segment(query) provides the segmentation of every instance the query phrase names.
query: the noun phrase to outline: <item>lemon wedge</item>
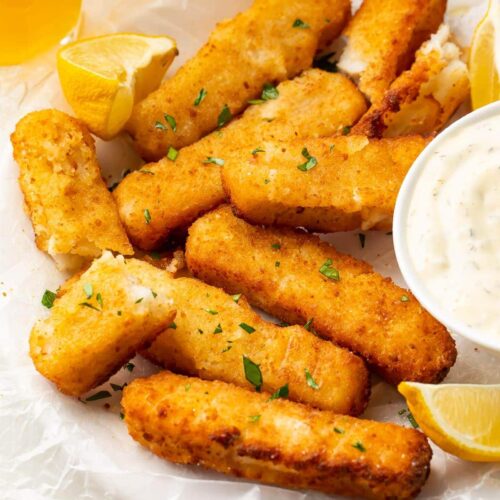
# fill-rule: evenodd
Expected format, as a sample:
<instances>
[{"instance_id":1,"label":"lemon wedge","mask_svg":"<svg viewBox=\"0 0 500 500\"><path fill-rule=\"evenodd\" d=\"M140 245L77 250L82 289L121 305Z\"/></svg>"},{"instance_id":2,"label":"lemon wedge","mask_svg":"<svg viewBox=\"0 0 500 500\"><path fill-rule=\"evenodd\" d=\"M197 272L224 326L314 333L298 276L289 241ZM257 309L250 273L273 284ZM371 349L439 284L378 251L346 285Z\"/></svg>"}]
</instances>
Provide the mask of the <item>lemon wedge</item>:
<instances>
[{"instance_id":1,"label":"lemon wedge","mask_svg":"<svg viewBox=\"0 0 500 500\"><path fill-rule=\"evenodd\" d=\"M500 385L448 384L437 385L408 382L401 382L398 387L399 392L405 397L409 408L419 425L428 437L444 450L463 459L478 462L500 461Z\"/></svg>"},{"instance_id":2,"label":"lemon wedge","mask_svg":"<svg viewBox=\"0 0 500 500\"><path fill-rule=\"evenodd\" d=\"M87 124L93 133L104 139L109 139L118 134L130 117L134 103L142 99L158 87L165 73L178 53L175 40L166 36L148 36L126 33L121 33L80 40L66 46L58 51L57 64L60 81L65 96L77 117Z\"/></svg>"},{"instance_id":3,"label":"lemon wedge","mask_svg":"<svg viewBox=\"0 0 500 500\"><path fill-rule=\"evenodd\" d=\"M471 97L473 110L500 99L500 82L499 78L500 70L500 0L490 0L487 12L485 16L477 26L473 36L469 61L469 66L471 85Z\"/></svg>"}]
</instances>

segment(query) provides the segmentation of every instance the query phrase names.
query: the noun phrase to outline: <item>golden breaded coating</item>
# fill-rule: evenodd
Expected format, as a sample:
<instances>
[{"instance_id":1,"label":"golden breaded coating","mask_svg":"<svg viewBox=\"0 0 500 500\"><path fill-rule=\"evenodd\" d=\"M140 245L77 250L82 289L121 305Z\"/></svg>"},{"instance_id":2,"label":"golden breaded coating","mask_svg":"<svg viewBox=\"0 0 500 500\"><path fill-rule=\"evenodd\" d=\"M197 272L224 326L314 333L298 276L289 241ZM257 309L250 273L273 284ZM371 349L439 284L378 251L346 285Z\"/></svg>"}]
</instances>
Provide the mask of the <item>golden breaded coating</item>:
<instances>
[{"instance_id":1,"label":"golden breaded coating","mask_svg":"<svg viewBox=\"0 0 500 500\"><path fill-rule=\"evenodd\" d=\"M32 329L30 339L30 354L37 370L44 376L56 384L59 390L68 395L79 396L105 381L140 350L149 346L156 336L171 324L175 316L169 274L145 263L134 259L125 261L122 256L115 257L109 252L105 252L99 259L94 261L89 269L67 287L61 297L56 299L48 317L37 322Z\"/></svg>"},{"instance_id":2,"label":"golden breaded coating","mask_svg":"<svg viewBox=\"0 0 500 500\"><path fill-rule=\"evenodd\" d=\"M204 381L163 372L148 378L137 379L124 389L122 404L129 433L133 438L158 456L177 463L198 465L230 475L291 488L319 490L323 492L375 499L407 499L416 496L428 477L432 452L424 433L392 424L341 416L329 411L314 410L303 405L282 399L269 400L269 394L252 392L223 382Z\"/></svg>"},{"instance_id":3,"label":"golden breaded coating","mask_svg":"<svg viewBox=\"0 0 500 500\"><path fill-rule=\"evenodd\" d=\"M127 127L133 138L140 154L149 161L158 160L166 155L169 145L179 149L193 143L221 125L221 115L226 123L231 115L235 116L246 108L249 100L259 97L265 83L276 83L292 77L311 66L316 51L337 37L350 17L350 0L255 0L249 9L230 20L219 23L206 43L192 59L185 63L177 73L136 106ZM176 119L176 131L169 127L165 131L154 127L157 121L164 123L165 112ZM230 113L222 111L227 107Z\"/></svg>"},{"instance_id":4,"label":"golden breaded coating","mask_svg":"<svg viewBox=\"0 0 500 500\"><path fill-rule=\"evenodd\" d=\"M469 96L469 82L467 66L460 59L460 49L450 39L450 31L446 25L442 25L438 32L425 42L417 53L415 62L409 70L401 74L392 84L381 101L373 105L352 130L352 133L364 134L370 137L392 137L417 133L422 134L430 134L440 130L446 123L457 108Z\"/></svg>"},{"instance_id":5,"label":"golden breaded coating","mask_svg":"<svg viewBox=\"0 0 500 500\"><path fill-rule=\"evenodd\" d=\"M219 380L245 387L254 388L246 379L242 360L244 355L260 367L263 380L262 389L273 394L283 386L288 385L290 399L339 413L357 415L363 412L368 401L369 391L369 378L367 370L362 360L348 351L318 338L300 326L281 327L265 321L251 309L243 296L234 298L220 289L190 278L178 278L173 281L173 300L177 312L175 327L158 336L150 348L143 353L146 357L172 371L211 380ZM309 377L314 381L311 388Z\"/></svg>"},{"instance_id":6,"label":"golden breaded coating","mask_svg":"<svg viewBox=\"0 0 500 500\"><path fill-rule=\"evenodd\" d=\"M388 278L384 278L374 271L369 264L339 252L315 236L286 229L265 229L251 225L235 217L226 205L197 220L190 228L186 251L187 264L193 274L206 282L223 288L230 293L244 293L250 303L287 322L300 324L313 317L317 333L358 354L390 383L396 384L403 380L433 383L441 381L454 363L456 356L455 343L445 328L423 309L411 293L397 286Z\"/></svg>"},{"instance_id":7,"label":"golden breaded coating","mask_svg":"<svg viewBox=\"0 0 500 500\"><path fill-rule=\"evenodd\" d=\"M326 139L312 139L281 142L266 142L262 144L263 152L253 156L248 150L237 150L227 157L223 170L222 180L228 197L236 213L252 223L268 225L279 225L305 228L312 231L329 232L362 229L391 230L392 218L397 195L402 182L411 165L428 141L418 136L393 139L369 140L364 136L351 136ZM316 163L310 170L305 170L309 158L313 158Z\"/></svg>"},{"instance_id":8,"label":"golden breaded coating","mask_svg":"<svg viewBox=\"0 0 500 500\"><path fill-rule=\"evenodd\" d=\"M382 98L384 93L395 78L412 64L415 50L441 25L446 7L446 0L364 0L360 8L343 32L343 39L347 43L338 64L339 69L359 82L359 88L372 103Z\"/></svg>"},{"instance_id":9,"label":"golden breaded coating","mask_svg":"<svg viewBox=\"0 0 500 500\"><path fill-rule=\"evenodd\" d=\"M259 148L264 140L278 140L294 138L327 136L336 134L344 127L355 123L367 109L364 98L351 81L342 75L329 73L312 68L293 80L283 82L278 87L279 97L248 108L243 115L221 131L213 133L194 144L181 150L175 162L165 159L155 164L146 165L143 169L127 176L121 183L114 193L122 219L134 244L144 249L152 249L162 243L173 229L188 226L201 214L206 212L223 202L224 194L220 178L220 165L206 162L210 159L224 160L227 151L239 144L250 152ZM146 207L150 211L151 221L147 224L143 214Z\"/></svg>"},{"instance_id":10,"label":"golden breaded coating","mask_svg":"<svg viewBox=\"0 0 500 500\"><path fill-rule=\"evenodd\" d=\"M78 256L86 258L98 257L105 249L116 251L126 255L132 254L133 250L120 221L114 201L101 176L97 161L94 141L84 124L64 113L53 109L29 113L20 121L11 137L15 157L20 169L19 182L24 195L25 205L34 227L38 248L49 254L62 264L69 253L68 263L82 261Z\"/></svg>"}]
</instances>

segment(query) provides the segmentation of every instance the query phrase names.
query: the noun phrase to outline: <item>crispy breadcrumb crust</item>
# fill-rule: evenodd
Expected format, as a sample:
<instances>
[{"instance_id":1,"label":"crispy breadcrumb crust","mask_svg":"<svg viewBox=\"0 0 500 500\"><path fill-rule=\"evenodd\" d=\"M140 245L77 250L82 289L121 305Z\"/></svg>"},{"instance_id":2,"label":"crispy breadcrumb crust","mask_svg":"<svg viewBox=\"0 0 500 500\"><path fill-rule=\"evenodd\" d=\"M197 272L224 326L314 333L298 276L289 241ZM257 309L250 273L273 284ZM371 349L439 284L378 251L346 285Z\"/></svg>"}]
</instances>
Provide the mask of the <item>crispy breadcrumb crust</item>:
<instances>
[{"instance_id":1,"label":"crispy breadcrumb crust","mask_svg":"<svg viewBox=\"0 0 500 500\"><path fill-rule=\"evenodd\" d=\"M390 230L392 226L392 218L397 195L402 182L411 165L428 141L418 136L379 140L369 140L364 136L352 136L346 137L270 142L264 142L262 146L263 152L256 155L246 150L236 150L226 157L222 178L227 196L237 214L250 222L257 224L302 227L312 231L325 232L344 231L358 229L367 230L371 229ZM305 164L304 148L318 163L309 171L300 170L297 166Z\"/></svg>"},{"instance_id":2,"label":"crispy breadcrumb crust","mask_svg":"<svg viewBox=\"0 0 500 500\"><path fill-rule=\"evenodd\" d=\"M315 236L286 229L255 227L235 217L228 206L222 206L199 219L190 227L186 250L187 265L193 274L207 283L224 288L229 293L243 293L252 304L287 322L302 324L310 318L314 318L315 329L321 336L332 340L358 354L375 370L390 383L396 384L404 380L434 383L443 379L456 359L455 342L445 328L423 309L412 294L375 272L369 264L339 252ZM340 280L330 279L319 271L323 268L338 270ZM273 244L281 245L277 253Z\"/></svg>"},{"instance_id":3,"label":"crispy breadcrumb crust","mask_svg":"<svg viewBox=\"0 0 500 500\"><path fill-rule=\"evenodd\" d=\"M29 113L19 121L11 137L15 159L20 169L19 182L24 196L25 206L34 227L37 247L55 257L68 254L89 258L99 256L103 250L113 250L129 256L133 251L119 218L115 203L102 178L96 156L94 140L83 124L65 113L52 109Z\"/></svg>"},{"instance_id":4,"label":"crispy breadcrumb crust","mask_svg":"<svg viewBox=\"0 0 500 500\"><path fill-rule=\"evenodd\" d=\"M211 380L219 380L250 388L254 387L246 380L242 360L243 354L259 365L263 378L263 390L272 393L288 383L290 399L343 414L360 415L367 405L370 390L368 372L362 360L348 351L318 338L300 326L281 327L264 320L251 309L243 296L235 299L220 289L190 278L176 278L172 284L172 296L177 314L174 327L158 336L149 349L143 352L147 358L175 372ZM315 390L306 383L305 369L309 372L318 386ZM247 325L256 330L249 333L240 325ZM310 328L314 329L314 320Z\"/></svg>"},{"instance_id":5,"label":"crispy breadcrumb crust","mask_svg":"<svg viewBox=\"0 0 500 500\"><path fill-rule=\"evenodd\" d=\"M134 259L125 261L122 256L115 257L109 252L105 252L102 257L94 261L90 268L65 287L62 294L55 301L48 317L37 322L32 329L30 337L30 355L37 370L56 385L61 392L69 395L80 396L105 381L140 350L149 346L156 336L167 328L175 317L169 274L145 263Z\"/></svg>"},{"instance_id":6,"label":"crispy breadcrumb crust","mask_svg":"<svg viewBox=\"0 0 500 500\"><path fill-rule=\"evenodd\" d=\"M139 153L149 161L158 160L165 156L169 145L179 149L195 142L217 127L219 115L224 106L228 106L234 117L248 106L248 100L260 97L264 83L276 83L292 77L311 66L315 53L338 35L350 17L350 0L255 0L250 8L232 19L218 23L207 42L192 59L186 62L174 76L163 83L160 88L136 105L127 127L134 140ZM160 130L154 127L157 121L164 122L165 112L176 118L177 130ZM196 107L194 102L202 88L206 91L206 98ZM304 21L306 27L293 27L297 19Z\"/></svg>"},{"instance_id":7,"label":"crispy breadcrumb crust","mask_svg":"<svg viewBox=\"0 0 500 500\"><path fill-rule=\"evenodd\" d=\"M446 7L446 0L365 0L342 34L346 45L339 62L339 68L359 82L359 88L372 103L379 100L392 82L399 74L410 66L414 58L414 53L418 48L441 25Z\"/></svg>"},{"instance_id":8,"label":"crispy breadcrumb crust","mask_svg":"<svg viewBox=\"0 0 500 500\"><path fill-rule=\"evenodd\" d=\"M120 215L134 244L143 249L152 249L161 244L173 229L187 227L199 216L223 202L224 194L220 178L220 165L206 162L208 157L224 159L228 151L238 146L248 152L259 148L264 140L277 140L307 137L330 136L355 123L367 110L364 98L351 81L342 75L330 73L312 68L293 80L283 82L278 86L279 98L246 109L243 115L221 131L213 133L194 144L181 150L175 162L165 159L155 164L146 165L143 169L127 176L114 192ZM145 208L150 210L151 220L147 225L144 216Z\"/></svg>"},{"instance_id":9,"label":"crispy breadcrumb crust","mask_svg":"<svg viewBox=\"0 0 500 500\"><path fill-rule=\"evenodd\" d=\"M352 130L352 134L364 134L370 137L391 137L416 133L423 134L431 134L440 130L458 107L469 96L469 78L466 64L460 60L460 49L451 41L449 28L444 24L421 48L417 53L415 62L410 69L399 76L385 93L381 101L373 104Z\"/></svg>"},{"instance_id":10,"label":"crispy breadcrumb crust","mask_svg":"<svg viewBox=\"0 0 500 500\"><path fill-rule=\"evenodd\" d=\"M180 464L194 464L238 477L291 488L312 489L332 494L340 494L373 499L408 499L416 496L428 477L432 452L424 434L418 431L391 424L340 416L328 411L314 410L300 404L281 399L269 400L269 394L252 392L226 383L204 381L163 372L148 378L137 379L124 389L122 404L129 433L138 442L160 457Z\"/></svg>"}]
</instances>

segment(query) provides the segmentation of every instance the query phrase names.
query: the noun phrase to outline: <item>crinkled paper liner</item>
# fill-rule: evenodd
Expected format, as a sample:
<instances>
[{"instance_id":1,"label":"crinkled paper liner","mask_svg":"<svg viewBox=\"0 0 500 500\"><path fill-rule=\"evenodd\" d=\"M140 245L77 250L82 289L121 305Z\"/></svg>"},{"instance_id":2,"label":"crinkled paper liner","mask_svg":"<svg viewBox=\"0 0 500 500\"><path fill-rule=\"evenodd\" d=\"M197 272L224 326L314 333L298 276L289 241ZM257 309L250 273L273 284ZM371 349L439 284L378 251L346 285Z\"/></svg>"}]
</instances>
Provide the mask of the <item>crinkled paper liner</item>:
<instances>
[{"instance_id":1,"label":"crinkled paper liner","mask_svg":"<svg viewBox=\"0 0 500 500\"><path fill-rule=\"evenodd\" d=\"M159 459L130 439L119 415L119 393L113 393L113 399L84 404L58 393L52 385L36 373L28 355L28 337L33 321L47 313L39 302L44 289L56 289L64 278L49 258L35 248L31 225L23 211L21 194L17 184L17 167L13 161L9 137L17 120L30 110L53 107L69 111L59 88L53 51L22 67L0 68L0 355L0 498L7 499L194 499L234 498L239 500L325 498L322 494L299 492L240 481L194 467L174 465ZM216 21L232 15L249 4L251 0L155 0L89 0L85 3L80 37L118 31L128 31L170 35L176 38L181 52L169 74L200 46ZM492 499L500 497L500 465L467 463L444 453L433 445L432 473L422 493L422 498L457 499ZM382 273L402 283L395 259L391 235L368 233L363 249L355 232L327 237L340 248L369 261ZM494 383L500 380L499 358L458 337L459 359L448 377L447 382ZM374 379L373 393L366 417L410 426L406 416L398 414L406 405L393 387ZM467 46L473 27L485 10L486 0L450 0L447 19L462 45ZM109 143L98 142L98 154L107 179L118 176L126 169L140 163L123 137ZM136 358L134 371L121 370L113 379L117 384L155 370L149 363ZM106 401L112 406L106 411L103 406ZM108 383L102 387L111 391Z\"/></svg>"}]
</instances>

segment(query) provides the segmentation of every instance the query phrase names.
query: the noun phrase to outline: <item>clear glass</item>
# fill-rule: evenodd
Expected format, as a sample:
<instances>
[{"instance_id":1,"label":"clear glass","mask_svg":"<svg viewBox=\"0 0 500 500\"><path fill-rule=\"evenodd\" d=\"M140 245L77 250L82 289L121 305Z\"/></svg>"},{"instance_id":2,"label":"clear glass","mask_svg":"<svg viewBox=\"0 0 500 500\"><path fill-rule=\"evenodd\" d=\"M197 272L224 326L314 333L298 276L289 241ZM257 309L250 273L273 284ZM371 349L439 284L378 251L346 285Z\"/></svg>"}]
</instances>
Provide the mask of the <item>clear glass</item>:
<instances>
[{"instance_id":1,"label":"clear glass","mask_svg":"<svg viewBox=\"0 0 500 500\"><path fill-rule=\"evenodd\" d=\"M65 38L71 35L79 20L81 7L81 0L0 0L0 65L12 65L21 63L49 49Z\"/></svg>"}]
</instances>

